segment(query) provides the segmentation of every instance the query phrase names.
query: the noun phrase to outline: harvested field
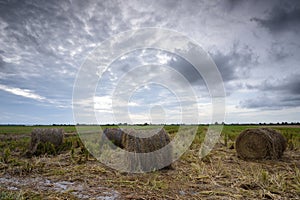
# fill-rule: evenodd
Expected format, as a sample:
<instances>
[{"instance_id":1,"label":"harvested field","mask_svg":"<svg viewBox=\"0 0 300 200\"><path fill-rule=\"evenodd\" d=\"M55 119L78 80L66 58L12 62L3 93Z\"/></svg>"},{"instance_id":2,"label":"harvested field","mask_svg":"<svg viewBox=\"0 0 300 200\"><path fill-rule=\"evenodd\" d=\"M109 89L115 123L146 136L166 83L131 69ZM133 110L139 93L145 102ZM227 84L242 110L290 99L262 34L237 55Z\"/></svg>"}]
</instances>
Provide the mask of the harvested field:
<instances>
[{"instance_id":1,"label":"harvested field","mask_svg":"<svg viewBox=\"0 0 300 200\"><path fill-rule=\"evenodd\" d=\"M28 148L30 144L30 137L16 137L16 140L7 140L3 139L0 143L1 152L7 151L7 155L0 154L0 199L110 199L300 199L300 158L299 129L289 129L281 131L285 137L293 142L293 150L289 145L281 158L277 160L261 160L249 161L238 159L235 148L231 148L238 134L242 131L251 127L225 126L219 142L207 156L199 160L199 149L207 127L200 126L195 139L189 150L178 160L173 163L174 170L163 170L141 174L121 173L100 163L85 151L76 135L65 138L65 142L71 142L75 146L57 155L44 155L28 158L21 156ZM166 126L165 130L173 137L176 133L173 126Z\"/></svg>"},{"instance_id":2,"label":"harvested field","mask_svg":"<svg viewBox=\"0 0 300 200\"><path fill-rule=\"evenodd\" d=\"M55 128L49 129L45 129L37 128L33 130L31 134L31 144L30 148L33 153L36 149L39 143L44 143L48 142L52 143L55 147L57 147L63 143L64 135L64 130L62 129L53 129Z\"/></svg>"}]
</instances>

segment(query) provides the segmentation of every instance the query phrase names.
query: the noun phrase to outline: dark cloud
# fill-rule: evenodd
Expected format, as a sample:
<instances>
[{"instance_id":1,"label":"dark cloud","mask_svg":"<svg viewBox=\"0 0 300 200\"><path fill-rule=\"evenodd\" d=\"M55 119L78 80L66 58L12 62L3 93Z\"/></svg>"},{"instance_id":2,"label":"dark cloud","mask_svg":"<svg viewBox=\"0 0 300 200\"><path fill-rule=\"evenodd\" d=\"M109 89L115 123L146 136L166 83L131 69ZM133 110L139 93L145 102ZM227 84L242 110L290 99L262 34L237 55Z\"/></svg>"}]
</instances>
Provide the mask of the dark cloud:
<instances>
[{"instance_id":1,"label":"dark cloud","mask_svg":"<svg viewBox=\"0 0 300 200\"><path fill-rule=\"evenodd\" d=\"M300 105L300 97L296 97L292 98L283 96L275 97L271 97L267 95L262 95L252 99L248 99L244 101L240 102L240 106L244 108L258 108L262 110L280 110L286 108L292 108L299 107Z\"/></svg>"},{"instance_id":2,"label":"dark cloud","mask_svg":"<svg viewBox=\"0 0 300 200\"><path fill-rule=\"evenodd\" d=\"M259 91L257 97L245 100L239 103L241 106L247 108L251 108L274 109L281 109L287 107L296 107L300 106L300 80L299 78L300 74L294 74L282 79L265 80L262 84L253 86L254 85L248 85L247 88L250 89L254 89Z\"/></svg>"},{"instance_id":3,"label":"dark cloud","mask_svg":"<svg viewBox=\"0 0 300 200\"><path fill-rule=\"evenodd\" d=\"M117 61L113 64L113 73L116 77L117 80L120 75L119 71L120 72L125 73L132 69L145 63L150 63L157 64L159 60L156 53L162 54L166 54L167 57L172 57L172 59L166 64L172 67L185 77L188 82L197 87L198 86L206 89L206 85L204 81L202 76L198 72L193 65L183 58L174 54L169 53L164 51L160 51L153 49L147 49L147 51L138 50L130 54L126 55L121 59ZM218 50L212 51L210 54L213 60L216 64L222 76L225 83L242 78L247 77L251 69L257 62L257 57L253 51L250 47L246 45L242 45L238 42L235 42L229 50L230 51L225 52ZM236 87L240 87L240 85L234 85L226 84L225 87L228 88L227 94L231 94L233 89L236 89ZM134 74L133 81L137 77L144 75L131 73ZM193 55L190 57L195 57L199 55ZM144 60L142 62L138 60Z\"/></svg>"},{"instance_id":4,"label":"dark cloud","mask_svg":"<svg viewBox=\"0 0 300 200\"><path fill-rule=\"evenodd\" d=\"M197 70L196 70L194 66L186 60L178 56L176 56L169 62L169 66L173 67L176 70L187 79L188 82L192 84L204 84L203 79Z\"/></svg>"},{"instance_id":5,"label":"dark cloud","mask_svg":"<svg viewBox=\"0 0 300 200\"><path fill-rule=\"evenodd\" d=\"M251 20L256 22L263 27L267 28L271 33L277 33L287 31L292 31L299 32L300 22L300 5L299 1L286 1L282 2L278 3L280 4L274 6L266 18L258 18L256 17L251 19Z\"/></svg>"},{"instance_id":6,"label":"dark cloud","mask_svg":"<svg viewBox=\"0 0 300 200\"><path fill-rule=\"evenodd\" d=\"M0 54L0 70L2 71L4 68L6 63L4 62L2 56Z\"/></svg>"},{"instance_id":7,"label":"dark cloud","mask_svg":"<svg viewBox=\"0 0 300 200\"><path fill-rule=\"evenodd\" d=\"M250 69L253 65L257 63L257 57L253 52L248 46L245 46L241 48L239 44L237 43L235 44L234 44L230 51L226 53L224 53L218 50L210 53L220 72L224 81L227 82L238 78L245 77L248 73Z\"/></svg>"},{"instance_id":8,"label":"dark cloud","mask_svg":"<svg viewBox=\"0 0 300 200\"><path fill-rule=\"evenodd\" d=\"M283 79L276 79L271 81L265 80L262 85L258 86L258 90L259 89L265 92L268 91L275 92L279 92L288 95L300 95L300 78L299 80L300 74L293 74L295 75L291 75Z\"/></svg>"},{"instance_id":9,"label":"dark cloud","mask_svg":"<svg viewBox=\"0 0 300 200\"><path fill-rule=\"evenodd\" d=\"M293 55L293 53L287 50L285 45L282 45L277 43L273 43L270 48L269 50L270 58L277 62L280 62L289 57Z\"/></svg>"},{"instance_id":10,"label":"dark cloud","mask_svg":"<svg viewBox=\"0 0 300 200\"><path fill-rule=\"evenodd\" d=\"M223 7L226 11L230 11L229 12L237 8L244 2L246 1L243 0L225 0L220 3L223 4Z\"/></svg>"}]
</instances>

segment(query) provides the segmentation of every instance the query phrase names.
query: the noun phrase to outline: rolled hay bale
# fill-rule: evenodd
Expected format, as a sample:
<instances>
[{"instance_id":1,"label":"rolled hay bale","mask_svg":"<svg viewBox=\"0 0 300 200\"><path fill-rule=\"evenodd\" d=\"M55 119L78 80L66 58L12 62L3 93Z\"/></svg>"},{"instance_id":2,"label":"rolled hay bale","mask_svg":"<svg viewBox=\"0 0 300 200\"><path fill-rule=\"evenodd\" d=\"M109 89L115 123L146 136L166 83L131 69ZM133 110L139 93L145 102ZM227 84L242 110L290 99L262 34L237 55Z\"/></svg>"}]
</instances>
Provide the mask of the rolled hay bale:
<instances>
[{"instance_id":1,"label":"rolled hay bale","mask_svg":"<svg viewBox=\"0 0 300 200\"><path fill-rule=\"evenodd\" d=\"M240 133L236 140L235 145L236 150L238 157L246 160L249 159L277 159L281 158L285 150L287 145L286 140L280 133L272 129L268 128L258 128L256 129L248 129Z\"/></svg>"},{"instance_id":2,"label":"rolled hay bale","mask_svg":"<svg viewBox=\"0 0 300 200\"><path fill-rule=\"evenodd\" d=\"M124 147L122 143L122 138L125 133L120 129L118 128L106 128L103 132L102 139L101 141L105 140L104 139L103 137L108 137L106 138L112 142L112 143L118 147L119 147L123 149Z\"/></svg>"},{"instance_id":3,"label":"rolled hay bale","mask_svg":"<svg viewBox=\"0 0 300 200\"><path fill-rule=\"evenodd\" d=\"M163 128L157 133L149 137L139 137L140 133L133 131L126 133L120 129L116 128L112 128L108 129L105 129L103 133L112 143L121 148L129 152L134 153L134 159L128 154L127 162L128 168L133 171L141 170L142 171L152 171L158 169L152 166L157 166L164 161L172 161L172 152L169 147L168 151L161 154L154 154L150 156L146 156L145 153L149 153L157 151L165 146L170 143L171 139L167 132ZM171 165L164 167L166 169L172 169Z\"/></svg>"},{"instance_id":4,"label":"rolled hay bale","mask_svg":"<svg viewBox=\"0 0 300 200\"><path fill-rule=\"evenodd\" d=\"M161 164L166 162L171 163L172 160L172 150L173 149L169 148L162 153L154 153L146 155L143 153L149 153L154 152L161 149L170 143L171 139L164 129L162 129L157 133L149 137L138 137L140 134L133 131L128 134L124 134L122 138L122 142L125 149L130 152L133 152L135 159L132 159L132 157L128 156L127 163L132 171L150 171L157 170L157 166L161 166ZM171 164L163 168L167 169L171 169L172 168Z\"/></svg>"},{"instance_id":5,"label":"rolled hay bale","mask_svg":"<svg viewBox=\"0 0 300 200\"><path fill-rule=\"evenodd\" d=\"M52 128L48 129L44 128L35 128L31 133L31 142L29 151L31 155L32 155L36 154L39 149L38 147L44 147L46 151L50 148L51 152L55 150L55 148L59 147L62 143L63 145L64 135L64 130L62 129Z\"/></svg>"}]
</instances>

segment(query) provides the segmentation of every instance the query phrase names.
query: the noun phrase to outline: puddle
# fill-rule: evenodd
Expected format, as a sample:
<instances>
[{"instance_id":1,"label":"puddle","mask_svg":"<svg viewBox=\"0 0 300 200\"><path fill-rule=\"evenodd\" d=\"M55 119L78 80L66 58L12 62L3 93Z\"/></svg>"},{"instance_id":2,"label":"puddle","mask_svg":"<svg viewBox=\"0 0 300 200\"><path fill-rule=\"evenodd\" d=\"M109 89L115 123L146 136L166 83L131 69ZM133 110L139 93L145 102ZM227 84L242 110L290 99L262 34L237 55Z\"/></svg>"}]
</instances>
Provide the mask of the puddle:
<instances>
[{"instance_id":1,"label":"puddle","mask_svg":"<svg viewBox=\"0 0 300 200\"><path fill-rule=\"evenodd\" d=\"M55 190L61 190L66 191L67 189L71 189L74 184L74 183L66 181L62 181L60 182L55 182L53 183Z\"/></svg>"},{"instance_id":2,"label":"puddle","mask_svg":"<svg viewBox=\"0 0 300 200\"><path fill-rule=\"evenodd\" d=\"M71 193L76 197L80 199L89 199L110 200L114 200L119 198L119 193L112 189L104 187L98 186L91 186L85 185L79 182L61 181L53 181L48 179L44 179L40 177L34 178L27 177L23 178L19 177L10 177L0 177L0 185L8 190L13 190L11 191L19 190L23 188L30 188L35 190L41 193L47 191L54 191L62 193L68 191L72 191Z\"/></svg>"},{"instance_id":3,"label":"puddle","mask_svg":"<svg viewBox=\"0 0 300 200\"><path fill-rule=\"evenodd\" d=\"M114 200L118 198L119 196L119 195L116 191L112 191L112 193L104 192L103 193L107 195L105 196L99 196L95 199L100 200Z\"/></svg>"}]
</instances>

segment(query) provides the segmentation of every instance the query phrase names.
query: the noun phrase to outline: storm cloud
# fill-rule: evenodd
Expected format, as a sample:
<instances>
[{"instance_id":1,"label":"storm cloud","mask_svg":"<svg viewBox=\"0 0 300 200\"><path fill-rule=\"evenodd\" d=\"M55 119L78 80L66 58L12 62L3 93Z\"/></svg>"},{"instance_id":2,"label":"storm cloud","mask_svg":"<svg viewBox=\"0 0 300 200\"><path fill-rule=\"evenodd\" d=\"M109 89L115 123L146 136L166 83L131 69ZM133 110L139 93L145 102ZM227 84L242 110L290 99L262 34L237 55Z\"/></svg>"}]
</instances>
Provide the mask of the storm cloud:
<instances>
[{"instance_id":1,"label":"storm cloud","mask_svg":"<svg viewBox=\"0 0 300 200\"><path fill-rule=\"evenodd\" d=\"M287 95L300 95L300 78L299 80L300 74L294 74L282 79L276 79L269 81L268 80L264 81L260 88L261 90L266 91L272 91L285 93Z\"/></svg>"},{"instance_id":2,"label":"storm cloud","mask_svg":"<svg viewBox=\"0 0 300 200\"><path fill-rule=\"evenodd\" d=\"M266 108L275 109L282 109L286 107L300 107L300 83L299 74L295 74L289 76L282 79L278 79L264 80L261 84L253 86L252 84L247 86L249 89L256 90L259 95L254 98L247 99L240 103L242 107L251 108L259 108L268 109Z\"/></svg>"},{"instance_id":3,"label":"storm cloud","mask_svg":"<svg viewBox=\"0 0 300 200\"><path fill-rule=\"evenodd\" d=\"M255 122L256 118L247 112L253 109L258 113L263 113L269 110L277 110L282 113L286 113L288 108L300 109L299 97L300 93L299 83L300 43L298 37L300 29L300 1L269 0L263 1L238 1L234 0L206 1L162 0L150 2L146 1L89 1L72 0L57 1L35 0L22 1L18 0L0 0L0 75L1 113L6 113L4 118L0 118L0 123L73 123L72 112L72 93L77 74L88 55L104 41L121 32L148 27L157 27L176 31L186 36L201 46L212 58L221 74L226 89L228 108L228 122L236 122L240 120L247 122ZM114 62L104 74L100 82L103 90L98 89L98 99L104 99L108 103L108 94L112 92L122 76L137 66L152 63L170 66L183 76L196 90L203 99L202 106L211 100L206 96L201 96L205 84L203 78L187 60L159 50L145 51L141 50L129 55L123 55ZM147 96L161 95L159 99L168 99L168 93L161 91L154 94L155 89L144 90L152 93ZM147 103L141 92L131 105ZM299 116L290 114L283 121L300 121ZM174 81L171 76L165 74L165 83ZM209 118L204 110L201 115L204 120ZM130 73L140 78L144 74ZM280 120L270 114L270 120ZM148 75L155 76L154 71ZM167 110L173 110L171 106ZM173 105L170 101L168 105Z\"/></svg>"},{"instance_id":4,"label":"storm cloud","mask_svg":"<svg viewBox=\"0 0 300 200\"><path fill-rule=\"evenodd\" d=\"M246 77L252 66L253 67L256 63L257 65L257 59L258 55L255 55L253 51L248 46L240 47L239 48L239 44L234 44L230 51L225 53L220 51L212 52L210 53L220 72L224 81L227 82L232 80Z\"/></svg>"},{"instance_id":5,"label":"storm cloud","mask_svg":"<svg viewBox=\"0 0 300 200\"><path fill-rule=\"evenodd\" d=\"M300 5L299 1L281 1L278 5L274 6L265 18L252 18L252 20L257 22L260 26L267 28L271 33L279 33L291 30L296 32L298 33L300 29L299 30L300 24Z\"/></svg>"}]
</instances>

